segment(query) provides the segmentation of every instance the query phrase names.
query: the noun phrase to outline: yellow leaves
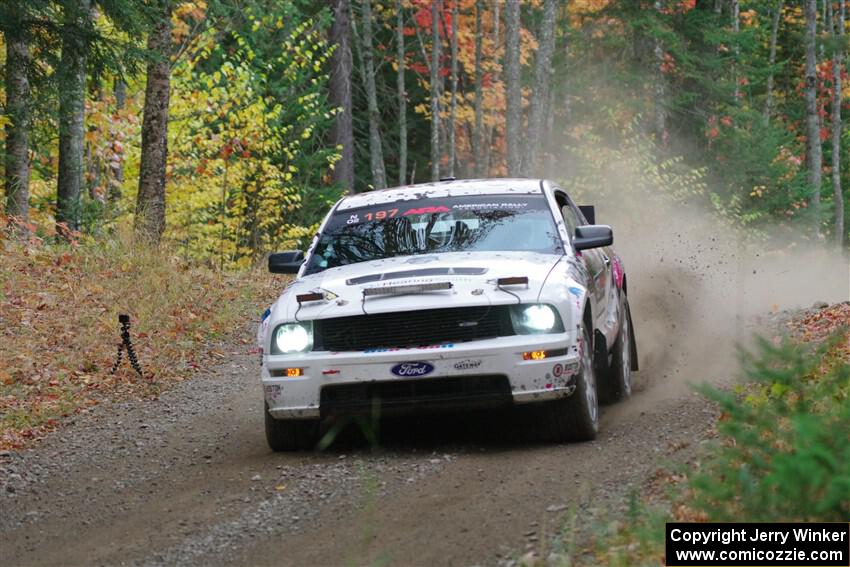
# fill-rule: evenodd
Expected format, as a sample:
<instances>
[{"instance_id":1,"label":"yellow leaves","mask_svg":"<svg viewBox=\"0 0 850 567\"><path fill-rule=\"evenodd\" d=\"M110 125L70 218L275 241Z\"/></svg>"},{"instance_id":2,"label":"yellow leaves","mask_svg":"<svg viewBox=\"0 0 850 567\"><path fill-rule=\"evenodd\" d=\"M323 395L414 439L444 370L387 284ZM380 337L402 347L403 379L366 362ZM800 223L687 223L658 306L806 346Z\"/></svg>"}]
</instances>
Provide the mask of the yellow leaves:
<instances>
[{"instance_id":1,"label":"yellow leaves","mask_svg":"<svg viewBox=\"0 0 850 567\"><path fill-rule=\"evenodd\" d=\"M758 16L757 11L751 9L740 12L741 23L747 27L751 27L758 24L757 20Z\"/></svg>"},{"instance_id":2,"label":"yellow leaves","mask_svg":"<svg viewBox=\"0 0 850 567\"><path fill-rule=\"evenodd\" d=\"M175 42L181 42L189 35L192 23L202 21L206 16L206 2L202 0L183 2L176 6L172 13L172 36Z\"/></svg>"}]
</instances>

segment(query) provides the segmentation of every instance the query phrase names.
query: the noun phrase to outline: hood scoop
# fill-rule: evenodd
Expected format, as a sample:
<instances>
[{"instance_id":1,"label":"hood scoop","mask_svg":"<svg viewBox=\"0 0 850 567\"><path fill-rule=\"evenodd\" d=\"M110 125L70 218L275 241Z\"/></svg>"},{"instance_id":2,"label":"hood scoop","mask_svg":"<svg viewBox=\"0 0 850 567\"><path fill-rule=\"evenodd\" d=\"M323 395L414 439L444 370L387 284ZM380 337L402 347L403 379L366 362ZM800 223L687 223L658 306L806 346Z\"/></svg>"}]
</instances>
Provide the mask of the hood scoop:
<instances>
[{"instance_id":1,"label":"hood scoop","mask_svg":"<svg viewBox=\"0 0 850 567\"><path fill-rule=\"evenodd\" d=\"M485 274L488 270L487 268L466 267L434 267L385 273L371 274L345 280L346 284L350 286L389 280L414 277L452 275L465 275L465 276Z\"/></svg>"}]
</instances>

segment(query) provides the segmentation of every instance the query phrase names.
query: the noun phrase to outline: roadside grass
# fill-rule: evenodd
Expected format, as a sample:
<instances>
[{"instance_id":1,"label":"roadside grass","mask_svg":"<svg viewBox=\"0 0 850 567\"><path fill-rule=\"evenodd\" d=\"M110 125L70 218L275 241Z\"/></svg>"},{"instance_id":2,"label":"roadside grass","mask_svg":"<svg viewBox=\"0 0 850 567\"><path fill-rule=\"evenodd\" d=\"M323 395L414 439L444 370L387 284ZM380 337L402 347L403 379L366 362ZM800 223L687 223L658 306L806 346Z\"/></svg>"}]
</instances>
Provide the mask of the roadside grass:
<instances>
[{"instance_id":1,"label":"roadside grass","mask_svg":"<svg viewBox=\"0 0 850 567\"><path fill-rule=\"evenodd\" d=\"M254 348L253 332L245 332L247 323L256 319L281 289L281 281L257 270L237 273L227 273L181 260L167 248L153 249L133 245L130 235L60 244L46 243L37 239L24 243L8 238L0 225L0 450L25 448L60 425L62 419L106 400L154 398L171 384L201 373L228 356L228 347L236 341L245 350ZM110 374L120 342L119 313L131 315L131 334L144 374L141 378L130 367L126 355L116 374Z\"/></svg>"},{"instance_id":2,"label":"roadside grass","mask_svg":"<svg viewBox=\"0 0 850 567\"><path fill-rule=\"evenodd\" d=\"M518 562L522 565L664 565L664 528L666 522L734 521L739 522L823 521L844 522L850 515L850 330L850 302L811 312L793 323L791 339L759 341L753 353L742 355L742 384L728 391L702 386L698 390L721 409L716 441L706 447L694 469L672 470L651 482L667 487L662 498L632 497L627 514L614 518L609 515L596 519L581 545L576 547L574 523L567 520L552 547L556 552L546 557L526 555Z\"/></svg>"}]
</instances>

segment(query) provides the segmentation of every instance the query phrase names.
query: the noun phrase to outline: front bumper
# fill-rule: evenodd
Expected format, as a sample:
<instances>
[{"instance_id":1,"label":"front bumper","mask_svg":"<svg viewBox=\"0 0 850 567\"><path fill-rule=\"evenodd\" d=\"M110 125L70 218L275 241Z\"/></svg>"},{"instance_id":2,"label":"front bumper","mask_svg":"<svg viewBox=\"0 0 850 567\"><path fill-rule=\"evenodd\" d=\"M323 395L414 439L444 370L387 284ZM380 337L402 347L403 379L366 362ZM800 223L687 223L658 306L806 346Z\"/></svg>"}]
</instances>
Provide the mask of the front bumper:
<instances>
[{"instance_id":1,"label":"front bumper","mask_svg":"<svg viewBox=\"0 0 850 567\"><path fill-rule=\"evenodd\" d=\"M509 402L517 404L542 401L569 396L575 388L574 381L580 362L576 330L564 333L541 335L520 335L454 344L435 345L430 347L398 349L375 349L363 352L312 352L299 355L264 355L261 376L270 415L279 419L298 419L322 417L329 414L329 407L322 407L322 389L331 386L364 384L390 385L394 382L426 381L431 385L443 378L462 382L466 376L471 387L463 390L474 395L442 394L438 383L436 388L419 388L426 393L423 403L398 403L394 409L415 411L432 407L460 407L492 404L496 399L485 392L474 392L479 383L491 377L507 378L506 396ZM390 369L402 362L418 362L431 364L434 369L425 376L410 379L396 377ZM557 354L540 360L523 360L523 353L531 351L553 351ZM301 375L293 377L279 376L291 367L301 369Z\"/></svg>"}]
</instances>

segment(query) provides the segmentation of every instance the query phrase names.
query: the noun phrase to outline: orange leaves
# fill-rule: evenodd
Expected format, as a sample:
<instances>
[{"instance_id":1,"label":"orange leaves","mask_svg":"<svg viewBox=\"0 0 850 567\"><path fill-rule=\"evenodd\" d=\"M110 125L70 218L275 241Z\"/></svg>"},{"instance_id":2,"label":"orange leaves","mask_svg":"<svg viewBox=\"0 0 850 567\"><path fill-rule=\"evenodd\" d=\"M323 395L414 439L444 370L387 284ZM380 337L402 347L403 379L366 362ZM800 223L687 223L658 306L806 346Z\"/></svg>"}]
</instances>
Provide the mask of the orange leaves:
<instances>
[{"instance_id":1,"label":"orange leaves","mask_svg":"<svg viewBox=\"0 0 850 567\"><path fill-rule=\"evenodd\" d=\"M670 54L665 52L663 56L663 59L660 65L660 72L667 74L676 74L677 70L674 59Z\"/></svg>"},{"instance_id":2,"label":"orange leaves","mask_svg":"<svg viewBox=\"0 0 850 567\"><path fill-rule=\"evenodd\" d=\"M205 19L207 6L204 0L182 2L175 7L172 13L172 37L175 43L182 43L191 33L192 29L192 25Z\"/></svg>"},{"instance_id":3,"label":"orange leaves","mask_svg":"<svg viewBox=\"0 0 850 567\"><path fill-rule=\"evenodd\" d=\"M820 341L825 339L842 327L850 327L850 303L845 302L819 309L807 315L800 321L799 325L802 332L802 340L807 342L812 341Z\"/></svg>"}]
</instances>

